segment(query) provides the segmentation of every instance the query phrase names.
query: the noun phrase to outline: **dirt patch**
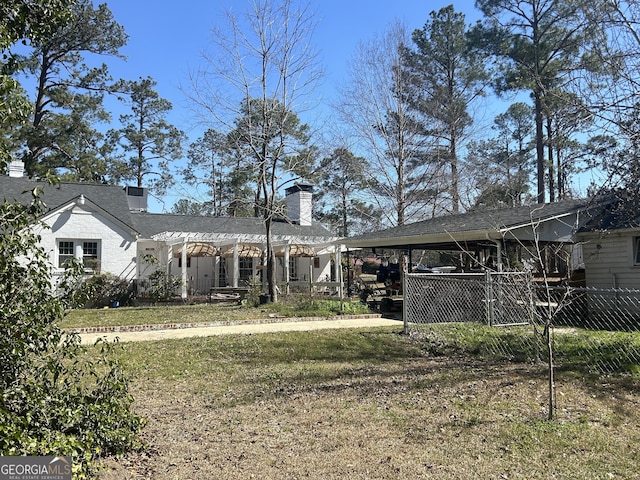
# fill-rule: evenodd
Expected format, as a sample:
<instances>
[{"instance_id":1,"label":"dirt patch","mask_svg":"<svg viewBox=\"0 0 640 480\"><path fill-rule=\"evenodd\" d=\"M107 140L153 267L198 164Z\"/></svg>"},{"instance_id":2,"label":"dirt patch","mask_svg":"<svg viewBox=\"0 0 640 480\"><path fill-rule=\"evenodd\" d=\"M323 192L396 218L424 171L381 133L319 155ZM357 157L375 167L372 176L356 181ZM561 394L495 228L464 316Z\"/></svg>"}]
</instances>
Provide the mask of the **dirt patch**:
<instances>
[{"instance_id":1,"label":"dirt patch","mask_svg":"<svg viewBox=\"0 0 640 480\"><path fill-rule=\"evenodd\" d=\"M283 373L266 381L246 371L246 384L239 389L194 391L188 380L159 382L134 389L137 411L149 419L143 437L149 446L146 451L106 461L100 479L299 479L406 479L631 478L637 466L640 425L634 413L640 403L638 393L600 394L579 381L565 382L560 389L558 422L545 423L546 393L545 372L536 366L487 364L467 357L433 358L427 356L378 365L341 368L335 376L310 384ZM199 379L201 384L220 382L219 377ZM629 415L615 411L623 403ZM619 422L628 422L627 428L619 429Z\"/></svg>"}]
</instances>

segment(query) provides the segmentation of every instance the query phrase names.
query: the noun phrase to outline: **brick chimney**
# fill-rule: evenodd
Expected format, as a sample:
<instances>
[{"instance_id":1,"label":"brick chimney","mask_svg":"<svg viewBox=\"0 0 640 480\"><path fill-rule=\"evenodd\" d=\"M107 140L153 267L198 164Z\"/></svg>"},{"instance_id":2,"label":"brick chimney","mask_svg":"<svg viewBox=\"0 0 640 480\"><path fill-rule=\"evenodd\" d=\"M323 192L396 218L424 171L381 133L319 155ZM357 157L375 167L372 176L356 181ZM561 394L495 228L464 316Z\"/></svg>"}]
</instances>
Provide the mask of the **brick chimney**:
<instances>
[{"instance_id":1,"label":"brick chimney","mask_svg":"<svg viewBox=\"0 0 640 480\"><path fill-rule=\"evenodd\" d=\"M293 186L286 189L285 192L285 196L287 212L287 217L292 223L296 223L303 226L312 226L312 210L313 188L312 184L298 183Z\"/></svg>"}]
</instances>

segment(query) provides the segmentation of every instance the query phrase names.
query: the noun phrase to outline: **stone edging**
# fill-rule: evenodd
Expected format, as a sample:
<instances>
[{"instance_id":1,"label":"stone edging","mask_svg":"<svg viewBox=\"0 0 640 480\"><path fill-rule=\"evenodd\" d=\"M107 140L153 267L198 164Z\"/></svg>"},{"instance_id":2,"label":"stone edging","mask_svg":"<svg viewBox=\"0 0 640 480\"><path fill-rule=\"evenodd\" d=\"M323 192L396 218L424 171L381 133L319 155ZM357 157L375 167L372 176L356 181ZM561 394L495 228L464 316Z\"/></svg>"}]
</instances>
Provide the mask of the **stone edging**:
<instances>
[{"instance_id":1,"label":"stone edging","mask_svg":"<svg viewBox=\"0 0 640 480\"><path fill-rule=\"evenodd\" d=\"M291 322L347 320L361 318L382 318L381 314L362 314L358 315L339 315L327 317L276 317L246 320L232 321L198 322L158 324L137 325L88 327L72 328L65 330L69 333L85 334L94 333L135 332L184 329L188 328L230 326L245 324L265 324Z\"/></svg>"}]
</instances>

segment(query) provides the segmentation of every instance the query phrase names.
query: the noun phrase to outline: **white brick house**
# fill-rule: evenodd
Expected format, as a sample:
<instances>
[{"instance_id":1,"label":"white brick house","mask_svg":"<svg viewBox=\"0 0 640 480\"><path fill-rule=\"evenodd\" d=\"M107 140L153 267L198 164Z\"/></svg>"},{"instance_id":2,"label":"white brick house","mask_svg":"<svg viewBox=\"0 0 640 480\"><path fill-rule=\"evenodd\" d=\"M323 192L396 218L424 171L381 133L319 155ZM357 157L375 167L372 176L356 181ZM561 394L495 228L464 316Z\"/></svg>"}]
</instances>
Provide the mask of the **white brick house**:
<instances>
[{"instance_id":1,"label":"white brick house","mask_svg":"<svg viewBox=\"0 0 640 480\"><path fill-rule=\"evenodd\" d=\"M266 243L263 222L257 218L205 217L147 213L146 208L146 190L138 188L91 184L63 183L56 185L47 185L22 177L20 165L15 162L10 166L10 176L0 176L0 200L30 202L29 192L39 185L43 190L42 198L48 209L41 219L48 227L40 231L42 245L48 253L54 276L64 271L64 262L71 257L83 261L88 272L109 273L140 284L157 269L162 269L173 275L181 275L183 286L180 293L184 299L191 293L207 293L211 287L239 286L251 278L258 279ZM286 287L298 281L311 282L339 279L340 251L337 238L321 225L311 222L311 186L300 185L287 189L286 208L296 216L274 222L272 240L276 250L278 282Z\"/></svg>"},{"instance_id":2,"label":"white brick house","mask_svg":"<svg viewBox=\"0 0 640 480\"><path fill-rule=\"evenodd\" d=\"M138 232L129 225L81 194L71 200L46 213L40 220L50 228L38 228L42 245L49 254L56 274L63 270L65 262L70 256L82 260L88 270L111 273L125 279L131 280L135 278Z\"/></svg>"},{"instance_id":3,"label":"white brick house","mask_svg":"<svg viewBox=\"0 0 640 480\"><path fill-rule=\"evenodd\" d=\"M640 218L632 207L621 206L616 202L612 202L600 214L578 232L577 239L582 244L586 277L586 287L601 289L617 289L640 290Z\"/></svg>"}]
</instances>

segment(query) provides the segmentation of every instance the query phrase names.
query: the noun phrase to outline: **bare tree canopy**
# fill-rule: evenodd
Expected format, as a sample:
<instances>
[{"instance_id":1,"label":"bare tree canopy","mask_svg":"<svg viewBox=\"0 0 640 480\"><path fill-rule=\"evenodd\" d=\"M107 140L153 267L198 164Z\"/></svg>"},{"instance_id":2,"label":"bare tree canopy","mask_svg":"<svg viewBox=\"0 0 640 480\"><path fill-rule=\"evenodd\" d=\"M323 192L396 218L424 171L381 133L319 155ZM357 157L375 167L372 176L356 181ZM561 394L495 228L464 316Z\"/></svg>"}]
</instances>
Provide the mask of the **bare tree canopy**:
<instances>
[{"instance_id":1,"label":"bare tree canopy","mask_svg":"<svg viewBox=\"0 0 640 480\"><path fill-rule=\"evenodd\" d=\"M244 13L227 12L225 28L213 29L210 50L205 54L202 68L193 74L190 97L205 124L226 135L236 156L252 168L255 187L255 210L264 220L267 243L267 272L268 294L277 302L275 254L272 244L272 223L278 211L278 195L285 185L310 174L316 161L314 148L309 145L308 126L302 123L297 115L307 109L310 95L323 74L317 60L317 55L310 42L316 24L309 4L299 4L290 0L271 1L253 0Z\"/></svg>"},{"instance_id":2,"label":"bare tree canopy","mask_svg":"<svg viewBox=\"0 0 640 480\"><path fill-rule=\"evenodd\" d=\"M404 100L409 88L409 76L406 72L404 51L411 40L406 26L396 21L384 33L360 44L348 67L349 80L340 90L340 100L336 106L341 118L359 145L370 167L368 181L370 190L377 207L384 212L386 223L392 225L402 225L409 221L445 187L437 182L442 164L424 161L429 146L423 129Z\"/></svg>"}]
</instances>

